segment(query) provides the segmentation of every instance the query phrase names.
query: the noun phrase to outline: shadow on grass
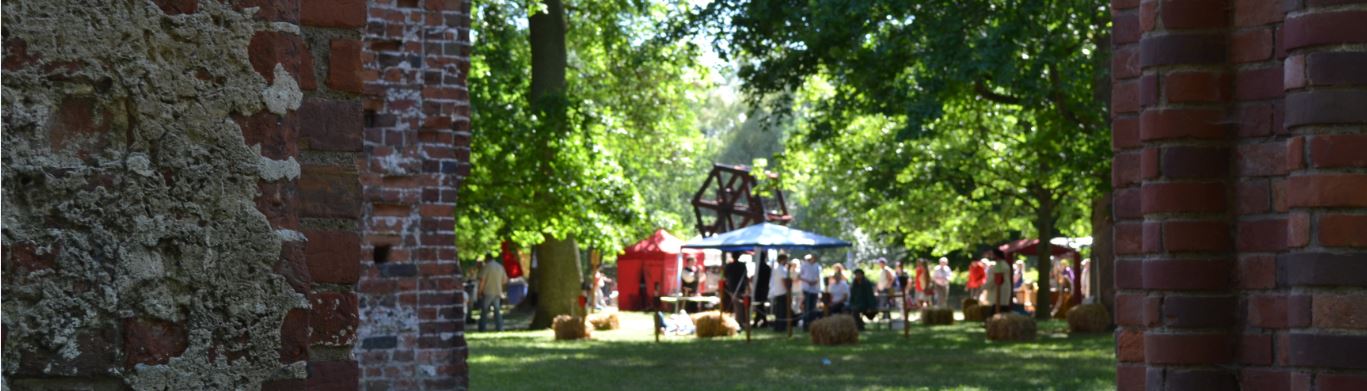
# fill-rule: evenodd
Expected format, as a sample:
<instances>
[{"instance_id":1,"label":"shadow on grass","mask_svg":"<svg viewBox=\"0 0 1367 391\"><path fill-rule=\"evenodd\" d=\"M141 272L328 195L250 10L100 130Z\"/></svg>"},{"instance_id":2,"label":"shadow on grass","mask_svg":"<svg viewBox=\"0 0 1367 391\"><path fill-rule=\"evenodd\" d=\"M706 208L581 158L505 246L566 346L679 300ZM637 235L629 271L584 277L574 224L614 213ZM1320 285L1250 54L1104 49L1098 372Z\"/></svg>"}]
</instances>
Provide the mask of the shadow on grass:
<instances>
[{"instance_id":1,"label":"shadow on grass","mask_svg":"<svg viewBox=\"0 0 1367 391\"><path fill-rule=\"evenodd\" d=\"M623 330L597 332L591 341L553 341L548 330L467 335L470 348L471 387L475 389L579 389L588 388L666 390L679 389L977 389L1114 389L1113 337L1108 334L1070 337L1049 333L1058 329L1056 321L1041 324L1041 337L1035 342L997 343L986 341L980 323L930 327L914 326L908 339L898 331L866 331L858 345L833 347L813 346L805 334L795 333L793 338L764 330L755 330L753 342L746 343L743 336L704 340L689 336L669 337L654 343L649 318L642 314L624 314Z\"/></svg>"}]
</instances>

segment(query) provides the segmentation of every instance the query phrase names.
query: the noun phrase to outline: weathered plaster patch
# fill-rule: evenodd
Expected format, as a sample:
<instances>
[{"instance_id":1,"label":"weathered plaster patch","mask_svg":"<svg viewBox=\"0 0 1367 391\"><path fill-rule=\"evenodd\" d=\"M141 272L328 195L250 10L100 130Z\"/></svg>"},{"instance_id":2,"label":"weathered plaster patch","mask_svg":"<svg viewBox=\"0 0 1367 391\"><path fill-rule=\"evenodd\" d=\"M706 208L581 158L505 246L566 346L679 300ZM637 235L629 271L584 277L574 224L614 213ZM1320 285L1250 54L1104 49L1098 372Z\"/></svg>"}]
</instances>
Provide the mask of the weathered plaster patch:
<instances>
[{"instance_id":1,"label":"weathered plaster patch","mask_svg":"<svg viewBox=\"0 0 1367 391\"><path fill-rule=\"evenodd\" d=\"M284 68L282 64L276 63L274 70L274 83L262 91L262 97L269 111L273 113L282 115L286 114L287 110L296 110L300 107L303 96L298 84L290 74Z\"/></svg>"},{"instance_id":2,"label":"weathered plaster patch","mask_svg":"<svg viewBox=\"0 0 1367 391\"><path fill-rule=\"evenodd\" d=\"M259 158L258 169L260 178L266 181L291 180L299 178L301 169L299 164L292 156L285 160L275 160L262 156Z\"/></svg>"}]
</instances>

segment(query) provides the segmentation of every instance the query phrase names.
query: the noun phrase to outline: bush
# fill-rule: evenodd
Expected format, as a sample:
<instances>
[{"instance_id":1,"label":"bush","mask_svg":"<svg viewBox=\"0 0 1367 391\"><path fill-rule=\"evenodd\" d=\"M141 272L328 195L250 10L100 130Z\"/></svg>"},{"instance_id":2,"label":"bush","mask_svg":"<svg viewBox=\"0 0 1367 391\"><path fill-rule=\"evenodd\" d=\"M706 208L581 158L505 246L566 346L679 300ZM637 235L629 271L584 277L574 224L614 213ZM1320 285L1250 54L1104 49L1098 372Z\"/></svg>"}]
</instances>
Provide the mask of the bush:
<instances>
[{"instance_id":1,"label":"bush","mask_svg":"<svg viewBox=\"0 0 1367 391\"><path fill-rule=\"evenodd\" d=\"M554 331L556 340L573 340L590 338L591 335L588 326L583 318L575 316L565 315L559 315L553 319L553 323L552 327Z\"/></svg>"},{"instance_id":2,"label":"bush","mask_svg":"<svg viewBox=\"0 0 1367 391\"><path fill-rule=\"evenodd\" d=\"M853 344L858 343L859 337L859 332L854 318L849 315L842 314L826 317L815 321L811 324L810 333L812 342L817 345L830 345Z\"/></svg>"}]
</instances>

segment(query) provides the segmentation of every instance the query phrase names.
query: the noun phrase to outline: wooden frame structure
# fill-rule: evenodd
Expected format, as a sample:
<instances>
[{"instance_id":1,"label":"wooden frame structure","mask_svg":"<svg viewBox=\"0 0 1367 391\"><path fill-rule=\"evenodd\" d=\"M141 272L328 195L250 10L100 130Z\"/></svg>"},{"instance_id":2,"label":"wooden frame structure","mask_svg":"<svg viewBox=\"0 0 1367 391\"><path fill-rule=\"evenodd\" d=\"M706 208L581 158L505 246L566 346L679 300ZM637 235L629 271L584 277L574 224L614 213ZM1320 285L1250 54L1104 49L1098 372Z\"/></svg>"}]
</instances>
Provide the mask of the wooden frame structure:
<instances>
[{"instance_id":1,"label":"wooden frame structure","mask_svg":"<svg viewBox=\"0 0 1367 391\"><path fill-rule=\"evenodd\" d=\"M704 182L692 199L698 231L703 238L764 222L771 222L785 225L793 219L788 211L782 191L776 188L772 190L773 198L762 197L756 189L758 182L749 167L718 164L714 164L713 168ZM772 173L766 173L769 179L777 179L779 175ZM705 210L713 217L710 222L706 220Z\"/></svg>"}]
</instances>

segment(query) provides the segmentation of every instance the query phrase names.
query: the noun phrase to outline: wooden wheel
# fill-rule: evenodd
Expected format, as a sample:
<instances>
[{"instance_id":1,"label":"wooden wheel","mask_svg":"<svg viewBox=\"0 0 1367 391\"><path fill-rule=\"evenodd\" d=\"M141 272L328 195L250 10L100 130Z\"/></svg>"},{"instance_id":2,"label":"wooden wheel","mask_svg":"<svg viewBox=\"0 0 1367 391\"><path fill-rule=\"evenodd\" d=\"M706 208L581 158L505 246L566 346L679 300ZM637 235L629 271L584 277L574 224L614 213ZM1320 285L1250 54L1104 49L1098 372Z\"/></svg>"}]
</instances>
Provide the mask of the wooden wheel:
<instances>
[{"instance_id":1,"label":"wooden wheel","mask_svg":"<svg viewBox=\"0 0 1367 391\"><path fill-rule=\"evenodd\" d=\"M764 222L786 224L791 220L781 190L776 188L772 190L772 197L768 198L762 197L756 189L758 182L751 173L749 167L715 164L705 181L692 199L698 231L702 236L707 237ZM770 173L768 178L777 179L777 175Z\"/></svg>"}]
</instances>

